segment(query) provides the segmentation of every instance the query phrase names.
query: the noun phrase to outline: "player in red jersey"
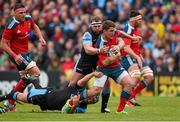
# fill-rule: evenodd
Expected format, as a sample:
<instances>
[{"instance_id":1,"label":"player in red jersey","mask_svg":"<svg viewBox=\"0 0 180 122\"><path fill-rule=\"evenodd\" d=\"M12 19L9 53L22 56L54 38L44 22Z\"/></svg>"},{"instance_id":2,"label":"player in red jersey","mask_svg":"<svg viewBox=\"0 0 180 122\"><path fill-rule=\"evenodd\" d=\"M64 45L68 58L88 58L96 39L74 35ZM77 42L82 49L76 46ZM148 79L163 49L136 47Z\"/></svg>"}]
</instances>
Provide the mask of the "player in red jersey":
<instances>
[{"instance_id":1,"label":"player in red jersey","mask_svg":"<svg viewBox=\"0 0 180 122\"><path fill-rule=\"evenodd\" d=\"M131 84L134 89L132 93L132 98L130 101L131 103L135 105L139 105L134 98L136 94L137 94L143 89L151 82L154 80L153 73L153 72L149 66L143 62L143 59L141 55L141 49L140 44L141 46L142 41L135 41L128 39L125 38L124 41L126 46L125 46L123 51L121 51L122 58L121 63L124 68L128 71L130 75L133 79L133 83L132 81ZM138 28L139 27L140 27L142 19L142 15L138 12L136 11L132 11L131 10L129 23L125 26L125 32L133 36L140 36L141 38L141 33ZM143 76L144 79L140 81L140 77Z\"/></svg>"},{"instance_id":2,"label":"player in red jersey","mask_svg":"<svg viewBox=\"0 0 180 122\"><path fill-rule=\"evenodd\" d=\"M121 41L119 42L118 34L114 35L115 33L115 26L113 22L108 20L105 20L103 24L103 33L99 38L97 42L97 47L99 48L105 45L109 47L109 51L108 54L99 54L98 57L98 61L97 66L98 64L97 71L98 71L102 72L104 75L102 77L98 78L94 81L94 86L88 91L83 91L80 95L81 99L94 96L99 94L103 87L108 77L111 77L114 81L115 79L116 83L121 84L123 87L123 89L121 93L120 102L117 112L120 113L128 113L124 111L124 109L125 105L130 96L131 92L131 88L132 90L130 83L132 80L128 73L127 72L119 63L120 53L115 51L113 51L115 46L119 45L117 46L121 49L123 46L123 44L119 43L124 41ZM79 82L78 81L78 86L82 86L84 85Z\"/></svg>"},{"instance_id":3,"label":"player in red jersey","mask_svg":"<svg viewBox=\"0 0 180 122\"><path fill-rule=\"evenodd\" d=\"M1 44L1 48L8 54L12 62L16 65L19 72L20 76L23 76L19 81L15 87L13 89L14 93L16 91L23 92L25 88L29 83L33 83L36 88L37 88L41 87L37 81L40 74L40 71L35 62L31 59L30 54L28 51L28 43L30 39L29 34L32 29L39 39L40 42L42 46L46 46L46 42L43 37L38 26L34 23L34 22L30 15L26 15L26 8L20 3L16 3L13 9L14 11L14 16L8 20L2 36ZM15 110L15 101L11 100L7 100L9 101L5 102L5 106L10 110Z\"/></svg>"}]
</instances>

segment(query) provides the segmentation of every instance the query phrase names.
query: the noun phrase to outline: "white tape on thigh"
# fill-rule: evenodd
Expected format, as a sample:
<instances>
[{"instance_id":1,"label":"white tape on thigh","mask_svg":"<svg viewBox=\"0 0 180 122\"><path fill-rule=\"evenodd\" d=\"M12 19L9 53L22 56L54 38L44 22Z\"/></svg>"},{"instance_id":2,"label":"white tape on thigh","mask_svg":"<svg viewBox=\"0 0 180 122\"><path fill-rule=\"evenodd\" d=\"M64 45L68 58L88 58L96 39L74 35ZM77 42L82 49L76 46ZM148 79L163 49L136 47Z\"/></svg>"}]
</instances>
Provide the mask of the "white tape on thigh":
<instances>
[{"instance_id":1,"label":"white tape on thigh","mask_svg":"<svg viewBox=\"0 0 180 122\"><path fill-rule=\"evenodd\" d=\"M130 72L129 71L129 75L132 77L136 78L140 78L141 77L141 73L140 70L134 70Z\"/></svg>"},{"instance_id":2,"label":"white tape on thigh","mask_svg":"<svg viewBox=\"0 0 180 122\"><path fill-rule=\"evenodd\" d=\"M32 61L28 64L28 65L25 70L27 70L31 68L36 66L36 62Z\"/></svg>"},{"instance_id":3,"label":"white tape on thigh","mask_svg":"<svg viewBox=\"0 0 180 122\"><path fill-rule=\"evenodd\" d=\"M105 83L107 79L107 76L105 75L101 76L103 77L97 78L96 78L94 82L94 86L100 87L104 87Z\"/></svg>"},{"instance_id":4,"label":"white tape on thigh","mask_svg":"<svg viewBox=\"0 0 180 122\"><path fill-rule=\"evenodd\" d=\"M153 76L153 72L150 67L146 66L147 67L143 67L141 71L141 72L143 76L143 77L148 76Z\"/></svg>"},{"instance_id":5,"label":"white tape on thigh","mask_svg":"<svg viewBox=\"0 0 180 122\"><path fill-rule=\"evenodd\" d=\"M116 80L117 84L118 82L118 85L125 76L129 76L129 75L127 71L123 71Z\"/></svg>"}]
</instances>

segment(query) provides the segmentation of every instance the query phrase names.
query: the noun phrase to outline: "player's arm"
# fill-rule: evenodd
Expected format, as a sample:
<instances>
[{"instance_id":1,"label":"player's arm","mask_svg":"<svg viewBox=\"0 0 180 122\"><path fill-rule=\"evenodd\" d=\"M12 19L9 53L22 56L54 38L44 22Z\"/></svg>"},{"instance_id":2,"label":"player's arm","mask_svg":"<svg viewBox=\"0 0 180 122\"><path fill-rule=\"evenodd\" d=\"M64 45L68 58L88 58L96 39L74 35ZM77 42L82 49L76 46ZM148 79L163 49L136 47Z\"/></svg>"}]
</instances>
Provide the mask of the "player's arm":
<instances>
[{"instance_id":1,"label":"player's arm","mask_svg":"<svg viewBox=\"0 0 180 122\"><path fill-rule=\"evenodd\" d=\"M93 55L102 53L106 53L107 51L107 47L103 46L99 48L97 48L93 47L92 42L92 37L90 33L88 32L86 32L83 36L82 44L84 48L86 53L90 55Z\"/></svg>"},{"instance_id":2,"label":"player's arm","mask_svg":"<svg viewBox=\"0 0 180 122\"><path fill-rule=\"evenodd\" d=\"M126 52L134 58L136 59L138 64L141 69L142 67L142 61L140 57L141 56L139 56L131 49L130 45L125 45L124 48L125 53Z\"/></svg>"},{"instance_id":3,"label":"player's arm","mask_svg":"<svg viewBox=\"0 0 180 122\"><path fill-rule=\"evenodd\" d=\"M9 46L9 43L10 41L3 38L2 37L1 44L1 48L12 57L15 58L17 55L13 52Z\"/></svg>"},{"instance_id":4,"label":"player's arm","mask_svg":"<svg viewBox=\"0 0 180 122\"><path fill-rule=\"evenodd\" d=\"M39 39L40 42L42 46L45 46L46 45L46 41L45 41L39 28L35 23L32 27L33 30L36 35Z\"/></svg>"},{"instance_id":5,"label":"player's arm","mask_svg":"<svg viewBox=\"0 0 180 122\"><path fill-rule=\"evenodd\" d=\"M120 58L120 54L118 53L119 54L108 57L104 60L102 62L104 66L107 66L113 63L118 59Z\"/></svg>"},{"instance_id":6,"label":"player's arm","mask_svg":"<svg viewBox=\"0 0 180 122\"><path fill-rule=\"evenodd\" d=\"M89 80L94 76L96 77L100 77L104 75L102 74L104 73L95 71L93 72L89 74L88 74L81 79L77 82L78 86L84 87Z\"/></svg>"},{"instance_id":7,"label":"player's arm","mask_svg":"<svg viewBox=\"0 0 180 122\"><path fill-rule=\"evenodd\" d=\"M132 36L123 31L119 30L116 31L118 31L118 35L121 37L133 40L134 41L139 41L143 39L139 36Z\"/></svg>"}]
</instances>

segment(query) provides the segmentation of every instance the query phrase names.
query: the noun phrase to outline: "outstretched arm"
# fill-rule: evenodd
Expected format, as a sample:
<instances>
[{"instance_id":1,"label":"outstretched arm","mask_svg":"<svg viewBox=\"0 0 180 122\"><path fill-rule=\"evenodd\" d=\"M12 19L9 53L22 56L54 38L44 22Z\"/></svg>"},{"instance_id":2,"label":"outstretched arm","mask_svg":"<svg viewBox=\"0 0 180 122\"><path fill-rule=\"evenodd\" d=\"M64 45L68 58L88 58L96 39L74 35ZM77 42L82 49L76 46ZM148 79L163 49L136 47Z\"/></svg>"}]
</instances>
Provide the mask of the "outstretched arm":
<instances>
[{"instance_id":1,"label":"outstretched arm","mask_svg":"<svg viewBox=\"0 0 180 122\"><path fill-rule=\"evenodd\" d=\"M123 31L119 30L117 30L119 36L121 37L130 39L134 41L141 41L142 39L142 37L138 36L132 36Z\"/></svg>"},{"instance_id":2,"label":"outstretched arm","mask_svg":"<svg viewBox=\"0 0 180 122\"><path fill-rule=\"evenodd\" d=\"M84 87L89 80L94 76L96 77L100 77L104 74L102 72L98 72L97 71L93 72L89 74L88 74L81 79L77 82L77 85L81 87Z\"/></svg>"}]
</instances>

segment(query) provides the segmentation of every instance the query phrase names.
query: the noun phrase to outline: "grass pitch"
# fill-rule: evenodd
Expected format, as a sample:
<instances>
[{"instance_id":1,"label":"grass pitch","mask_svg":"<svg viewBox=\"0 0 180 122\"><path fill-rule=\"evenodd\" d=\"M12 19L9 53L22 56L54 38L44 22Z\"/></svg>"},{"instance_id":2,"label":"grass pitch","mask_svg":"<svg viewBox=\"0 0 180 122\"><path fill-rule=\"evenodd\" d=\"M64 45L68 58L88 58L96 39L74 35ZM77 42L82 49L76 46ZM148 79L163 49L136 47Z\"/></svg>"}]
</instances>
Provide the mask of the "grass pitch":
<instances>
[{"instance_id":1,"label":"grass pitch","mask_svg":"<svg viewBox=\"0 0 180 122\"><path fill-rule=\"evenodd\" d=\"M89 105L88 108L87 112L83 114L62 114L58 111L53 111L41 112L38 106L30 105L26 104L22 105L17 105L17 112L11 112L3 114L0 114L0 121L180 121L180 97L142 97L138 98L139 103L141 103L143 107L126 108L128 112L128 115L118 114L115 113L119 102L119 98L117 97L110 97L108 107L111 111L111 113L110 114L106 114L100 113L100 102L94 105Z\"/></svg>"}]
</instances>

